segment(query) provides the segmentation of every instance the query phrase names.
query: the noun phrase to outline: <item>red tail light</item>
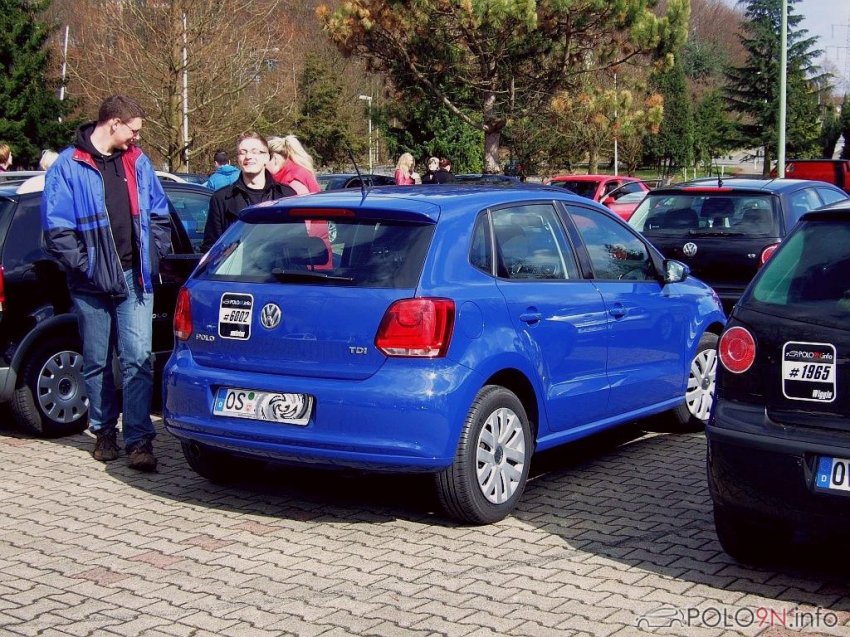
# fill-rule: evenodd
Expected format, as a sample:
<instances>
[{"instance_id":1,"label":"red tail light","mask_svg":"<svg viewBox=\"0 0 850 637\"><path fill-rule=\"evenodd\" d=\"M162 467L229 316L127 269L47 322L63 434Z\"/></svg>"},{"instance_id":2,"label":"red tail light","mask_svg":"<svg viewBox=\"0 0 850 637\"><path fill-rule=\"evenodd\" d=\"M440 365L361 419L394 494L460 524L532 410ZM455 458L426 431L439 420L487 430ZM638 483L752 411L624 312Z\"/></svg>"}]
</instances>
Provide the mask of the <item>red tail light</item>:
<instances>
[{"instance_id":1,"label":"red tail light","mask_svg":"<svg viewBox=\"0 0 850 637\"><path fill-rule=\"evenodd\" d=\"M778 248L780 244L776 243L769 246L765 248L762 252L760 256L759 263L759 269L763 266L769 258Z\"/></svg>"},{"instance_id":2,"label":"red tail light","mask_svg":"<svg viewBox=\"0 0 850 637\"><path fill-rule=\"evenodd\" d=\"M392 304L385 313L375 339L376 347L388 356L399 357L420 357L433 358L445 356L451 339L454 320L455 306L453 300L436 298L416 298L399 300Z\"/></svg>"},{"instance_id":3,"label":"red tail light","mask_svg":"<svg viewBox=\"0 0 850 637\"><path fill-rule=\"evenodd\" d=\"M736 326L724 332L719 342L718 348L720 361L727 370L733 373L743 373L751 367L755 359L756 345L753 337L749 331L744 328Z\"/></svg>"},{"instance_id":4,"label":"red tail light","mask_svg":"<svg viewBox=\"0 0 850 637\"><path fill-rule=\"evenodd\" d=\"M174 332L177 339L183 341L187 341L190 337L193 331L192 324L191 305L189 292L184 286L179 291L174 318Z\"/></svg>"},{"instance_id":5,"label":"red tail light","mask_svg":"<svg viewBox=\"0 0 850 637\"><path fill-rule=\"evenodd\" d=\"M5 301L5 293L4 274L4 270L2 265L0 265L0 312L4 311Z\"/></svg>"}]
</instances>

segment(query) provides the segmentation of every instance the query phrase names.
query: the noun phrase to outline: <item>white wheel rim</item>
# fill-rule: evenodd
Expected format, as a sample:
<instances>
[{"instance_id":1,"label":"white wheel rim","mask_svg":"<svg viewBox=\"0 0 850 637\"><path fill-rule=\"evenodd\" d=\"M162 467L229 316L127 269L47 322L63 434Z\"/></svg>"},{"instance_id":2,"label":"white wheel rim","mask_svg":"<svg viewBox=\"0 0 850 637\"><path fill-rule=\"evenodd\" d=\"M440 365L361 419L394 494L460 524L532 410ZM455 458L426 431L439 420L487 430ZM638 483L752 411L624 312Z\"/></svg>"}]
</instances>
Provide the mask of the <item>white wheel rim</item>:
<instances>
[{"instance_id":1,"label":"white wheel rim","mask_svg":"<svg viewBox=\"0 0 850 637\"><path fill-rule=\"evenodd\" d=\"M689 412L696 418L702 421L707 422L714 397L717 358L715 349L707 349L698 353L691 364L686 395L686 402Z\"/></svg>"},{"instance_id":2,"label":"white wheel rim","mask_svg":"<svg viewBox=\"0 0 850 637\"><path fill-rule=\"evenodd\" d=\"M44 413L53 421L65 424L75 422L84 416L89 406L84 384L82 355L73 351L65 350L57 353L45 362L39 374L37 382L37 399Z\"/></svg>"},{"instance_id":3,"label":"white wheel rim","mask_svg":"<svg viewBox=\"0 0 850 637\"><path fill-rule=\"evenodd\" d=\"M503 504L511 498L520 486L526 461L526 448L523 428L519 416L509 408L499 408L489 415L479 434L476 449L476 470L479 487L488 501L494 504Z\"/></svg>"}]
</instances>

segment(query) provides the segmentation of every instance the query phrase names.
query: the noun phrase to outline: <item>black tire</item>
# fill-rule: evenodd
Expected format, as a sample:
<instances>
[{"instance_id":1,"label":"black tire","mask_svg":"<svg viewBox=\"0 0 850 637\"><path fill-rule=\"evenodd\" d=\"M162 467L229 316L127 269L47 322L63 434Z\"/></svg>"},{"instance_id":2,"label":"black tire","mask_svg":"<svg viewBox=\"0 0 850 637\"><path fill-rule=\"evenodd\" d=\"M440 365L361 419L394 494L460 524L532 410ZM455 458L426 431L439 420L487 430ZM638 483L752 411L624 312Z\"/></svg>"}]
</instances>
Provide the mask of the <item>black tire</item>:
<instances>
[{"instance_id":1,"label":"black tire","mask_svg":"<svg viewBox=\"0 0 850 637\"><path fill-rule=\"evenodd\" d=\"M718 336L712 333L706 332L702 337L690 365L685 399L682 404L668 413L668 419L675 428L681 430L702 430L708 421L710 409L713 403L716 383L716 369L718 362L717 352Z\"/></svg>"},{"instance_id":2,"label":"black tire","mask_svg":"<svg viewBox=\"0 0 850 637\"><path fill-rule=\"evenodd\" d=\"M452 518L475 524L487 524L501 520L514 509L526 486L534 443L525 409L515 394L501 386L485 386L478 393L470 409L463 428L453 464L435 477L437 495L444 510ZM506 437L496 442L495 447L487 441L491 428L500 422L507 428L502 432ZM478 469L486 467L486 458L492 453L493 466L481 476L492 479L492 484L479 484Z\"/></svg>"},{"instance_id":3,"label":"black tire","mask_svg":"<svg viewBox=\"0 0 850 637\"><path fill-rule=\"evenodd\" d=\"M724 551L735 560L743 563L760 564L781 559L790 545L792 536L789 530L771 521L765 520L757 521L752 518L721 507L714 506L714 519L717 536Z\"/></svg>"},{"instance_id":4,"label":"black tire","mask_svg":"<svg viewBox=\"0 0 850 637\"><path fill-rule=\"evenodd\" d=\"M246 470L254 464L251 460L224 452L216 451L194 442L181 442L182 450L185 458L191 469L204 478L216 484L229 484L246 479Z\"/></svg>"},{"instance_id":5,"label":"black tire","mask_svg":"<svg viewBox=\"0 0 850 637\"><path fill-rule=\"evenodd\" d=\"M9 404L16 423L23 431L41 437L56 437L80 433L88 427L88 401L83 374L82 345L78 338L56 336L34 347L28 354L18 374L16 388Z\"/></svg>"}]
</instances>

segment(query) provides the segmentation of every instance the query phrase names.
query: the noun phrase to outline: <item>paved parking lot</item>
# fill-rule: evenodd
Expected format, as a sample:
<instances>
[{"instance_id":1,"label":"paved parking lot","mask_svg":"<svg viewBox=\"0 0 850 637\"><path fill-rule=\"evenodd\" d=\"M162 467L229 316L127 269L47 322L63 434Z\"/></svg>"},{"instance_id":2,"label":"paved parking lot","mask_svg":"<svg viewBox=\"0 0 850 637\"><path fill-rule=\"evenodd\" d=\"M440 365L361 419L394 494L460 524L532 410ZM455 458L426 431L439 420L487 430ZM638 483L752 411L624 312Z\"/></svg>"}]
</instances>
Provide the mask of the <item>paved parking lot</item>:
<instances>
[{"instance_id":1,"label":"paved parking lot","mask_svg":"<svg viewBox=\"0 0 850 637\"><path fill-rule=\"evenodd\" d=\"M769 570L738 566L721 551L714 534L704 475L703 434L652 434L601 438L535 459L534 476L516 514L490 527L462 527L439 517L428 478L340 474L294 469L258 469L234 487L216 487L187 469L175 440L163 432L156 442L161 471L151 476L129 471L121 461L104 466L90 458L91 439L84 435L55 440L32 440L0 427L0 635L379 635L546 635L628 635L643 632L680 635L787 635L803 623L807 634L850 635L850 579L846 564L812 549L800 549Z\"/></svg>"}]
</instances>

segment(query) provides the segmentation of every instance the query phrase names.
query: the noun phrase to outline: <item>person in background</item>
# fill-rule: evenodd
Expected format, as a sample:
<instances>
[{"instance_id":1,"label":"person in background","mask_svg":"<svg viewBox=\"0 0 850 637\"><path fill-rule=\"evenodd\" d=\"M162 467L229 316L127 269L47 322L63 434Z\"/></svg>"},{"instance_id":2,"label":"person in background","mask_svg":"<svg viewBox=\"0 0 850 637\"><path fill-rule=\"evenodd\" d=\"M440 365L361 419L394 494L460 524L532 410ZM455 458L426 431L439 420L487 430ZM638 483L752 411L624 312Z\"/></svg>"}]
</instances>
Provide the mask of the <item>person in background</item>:
<instances>
[{"instance_id":1,"label":"person in background","mask_svg":"<svg viewBox=\"0 0 850 637\"><path fill-rule=\"evenodd\" d=\"M37 192L43 192L45 184L45 174L40 174L31 177L24 181L18 188L17 193L22 194ZM54 151L47 149L42 151L41 158L39 162L39 169L46 172L50 166L55 162L59 155Z\"/></svg>"},{"instance_id":2,"label":"person in background","mask_svg":"<svg viewBox=\"0 0 850 637\"><path fill-rule=\"evenodd\" d=\"M406 152L400 156L397 163L394 177L395 179L396 185L411 185L416 183L414 176L415 174L413 170L415 165L415 161L411 153Z\"/></svg>"},{"instance_id":3,"label":"person in background","mask_svg":"<svg viewBox=\"0 0 850 637\"><path fill-rule=\"evenodd\" d=\"M41 158L39 162L39 169L45 171L53 164L58 157L58 153L54 151L49 149L42 150Z\"/></svg>"},{"instance_id":4,"label":"person in background","mask_svg":"<svg viewBox=\"0 0 850 637\"><path fill-rule=\"evenodd\" d=\"M120 410L113 374L113 350L118 352L123 380L123 438L129 468L153 472L158 464L151 444L157 433L150 418L153 386L152 343L153 281L158 277L160 259L171 251L171 229L168 201L150 159L136 146L146 114L138 102L127 96L113 95L101 103L97 121L80 126L74 145L63 151L46 174L40 210L46 251L64 267L83 345L83 374L89 401L90 429L96 438L92 457L106 463L119 457L116 432Z\"/></svg>"},{"instance_id":5,"label":"person in background","mask_svg":"<svg viewBox=\"0 0 850 637\"><path fill-rule=\"evenodd\" d=\"M451 171L451 161L447 158L442 158L439 162L439 169L434 176L434 183L442 184L453 183L456 181L455 177Z\"/></svg>"},{"instance_id":6,"label":"person in background","mask_svg":"<svg viewBox=\"0 0 850 637\"><path fill-rule=\"evenodd\" d=\"M430 157L427 162L427 169L425 173L422 178L422 184L430 184L435 183L435 175L439 168L439 159L436 157Z\"/></svg>"},{"instance_id":7,"label":"person in background","mask_svg":"<svg viewBox=\"0 0 850 637\"><path fill-rule=\"evenodd\" d=\"M6 172L11 167L13 159L11 149L8 145L4 143L0 143L0 172Z\"/></svg>"},{"instance_id":8,"label":"person in background","mask_svg":"<svg viewBox=\"0 0 850 637\"><path fill-rule=\"evenodd\" d=\"M298 194L319 193L321 189L316 179L313 159L306 151L298 139L293 135L282 137L268 137L269 148L271 155L268 168L277 182L282 183L292 188Z\"/></svg>"},{"instance_id":9,"label":"person in background","mask_svg":"<svg viewBox=\"0 0 850 637\"><path fill-rule=\"evenodd\" d=\"M229 226L238 219L239 212L248 206L297 194L294 190L286 185L275 182L267 168L269 160L269 148L266 138L255 132L245 132L237 139L237 162L240 177L231 184L218 189L211 198L204 233L204 238L200 248L201 252L208 251Z\"/></svg>"},{"instance_id":10,"label":"person in background","mask_svg":"<svg viewBox=\"0 0 850 637\"><path fill-rule=\"evenodd\" d=\"M315 176L313 160L293 134L285 137L272 137L268 139L271 156L268 167L276 181L287 185L300 195L320 192L321 188ZM317 266L317 270L331 268L333 255L327 220L305 220L308 236L320 237L325 244L328 254L328 261L326 265Z\"/></svg>"},{"instance_id":11,"label":"person in background","mask_svg":"<svg viewBox=\"0 0 850 637\"><path fill-rule=\"evenodd\" d=\"M215 152L214 156L215 170L203 185L213 190L217 190L234 182L238 179L240 173L239 169L231 165L227 151L220 149Z\"/></svg>"}]
</instances>

